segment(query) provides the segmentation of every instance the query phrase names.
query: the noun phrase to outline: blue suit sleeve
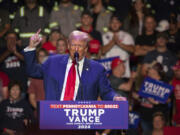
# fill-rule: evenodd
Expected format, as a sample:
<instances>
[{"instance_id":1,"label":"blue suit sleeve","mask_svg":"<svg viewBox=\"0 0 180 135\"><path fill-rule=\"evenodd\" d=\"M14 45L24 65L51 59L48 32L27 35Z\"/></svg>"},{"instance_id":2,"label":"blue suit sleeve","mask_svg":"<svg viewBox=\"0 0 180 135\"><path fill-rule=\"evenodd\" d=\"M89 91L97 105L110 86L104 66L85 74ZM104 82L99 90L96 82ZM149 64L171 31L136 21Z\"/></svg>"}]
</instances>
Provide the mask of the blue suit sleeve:
<instances>
[{"instance_id":1,"label":"blue suit sleeve","mask_svg":"<svg viewBox=\"0 0 180 135\"><path fill-rule=\"evenodd\" d=\"M99 84L98 83L99 87L100 95L102 100L113 100L113 99L116 94L112 87L111 88L110 82L107 77L105 69L103 67L103 71L100 73Z\"/></svg>"},{"instance_id":2,"label":"blue suit sleeve","mask_svg":"<svg viewBox=\"0 0 180 135\"><path fill-rule=\"evenodd\" d=\"M36 78L43 78L43 72L42 65L38 64L36 61L36 51L29 51L27 52L23 52L24 58L25 60L26 74L31 77Z\"/></svg>"}]
</instances>

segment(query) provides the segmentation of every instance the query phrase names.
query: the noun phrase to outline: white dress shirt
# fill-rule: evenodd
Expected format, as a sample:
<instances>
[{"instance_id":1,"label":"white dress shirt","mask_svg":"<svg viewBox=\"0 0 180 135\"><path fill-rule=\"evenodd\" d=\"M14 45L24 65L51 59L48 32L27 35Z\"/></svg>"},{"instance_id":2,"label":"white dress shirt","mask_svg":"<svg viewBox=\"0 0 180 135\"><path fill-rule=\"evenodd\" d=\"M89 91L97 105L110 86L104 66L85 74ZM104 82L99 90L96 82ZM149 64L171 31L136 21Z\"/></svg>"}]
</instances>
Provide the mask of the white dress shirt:
<instances>
[{"instance_id":1,"label":"white dress shirt","mask_svg":"<svg viewBox=\"0 0 180 135\"><path fill-rule=\"evenodd\" d=\"M72 64L72 59L70 58L69 57L66 69L65 76L64 80L63 87L61 94L60 101L63 101L64 99L65 90L67 81L67 76L68 78L69 71L73 63ZM80 83L79 80L80 80L78 74L77 69L77 65L75 65L76 73L76 75L75 88L73 100L75 100L78 92L79 84ZM79 72L80 76L81 76L83 68L84 61L84 57L80 62L79 60Z\"/></svg>"}]
</instances>

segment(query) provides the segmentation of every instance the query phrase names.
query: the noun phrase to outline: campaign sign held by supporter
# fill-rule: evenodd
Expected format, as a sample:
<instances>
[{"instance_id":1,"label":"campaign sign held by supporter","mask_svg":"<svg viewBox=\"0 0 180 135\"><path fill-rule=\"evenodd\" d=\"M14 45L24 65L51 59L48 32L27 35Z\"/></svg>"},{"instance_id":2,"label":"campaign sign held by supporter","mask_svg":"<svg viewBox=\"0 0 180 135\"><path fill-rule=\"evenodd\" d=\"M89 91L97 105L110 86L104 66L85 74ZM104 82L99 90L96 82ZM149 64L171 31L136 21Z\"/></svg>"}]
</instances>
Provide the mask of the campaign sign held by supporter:
<instances>
[{"instance_id":1,"label":"campaign sign held by supporter","mask_svg":"<svg viewBox=\"0 0 180 135\"><path fill-rule=\"evenodd\" d=\"M116 58L119 58L119 56L114 56L116 57L111 57L98 60L97 61L104 66L104 67L108 73L111 72L111 65L112 61Z\"/></svg>"},{"instance_id":2,"label":"campaign sign held by supporter","mask_svg":"<svg viewBox=\"0 0 180 135\"><path fill-rule=\"evenodd\" d=\"M146 98L150 97L162 103L165 103L167 100L172 91L173 87L174 86L164 83L165 82L155 80L151 78L147 77L148 78L145 78L143 83L139 92L139 95Z\"/></svg>"},{"instance_id":3,"label":"campaign sign held by supporter","mask_svg":"<svg viewBox=\"0 0 180 135\"><path fill-rule=\"evenodd\" d=\"M138 128L138 127L140 121L140 117L138 113L134 112L129 112L129 128L134 129Z\"/></svg>"},{"instance_id":4,"label":"campaign sign held by supporter","mask_svg":"<svg viewBox=\"0 0 180 135\"><path fill-rule=\"evenodd\" d=\"M126 101L60 101L40 101L39 104L40 114L39 118L40 124L40 129L128 129L128 102Z\"/></svg>"}]
</instances>

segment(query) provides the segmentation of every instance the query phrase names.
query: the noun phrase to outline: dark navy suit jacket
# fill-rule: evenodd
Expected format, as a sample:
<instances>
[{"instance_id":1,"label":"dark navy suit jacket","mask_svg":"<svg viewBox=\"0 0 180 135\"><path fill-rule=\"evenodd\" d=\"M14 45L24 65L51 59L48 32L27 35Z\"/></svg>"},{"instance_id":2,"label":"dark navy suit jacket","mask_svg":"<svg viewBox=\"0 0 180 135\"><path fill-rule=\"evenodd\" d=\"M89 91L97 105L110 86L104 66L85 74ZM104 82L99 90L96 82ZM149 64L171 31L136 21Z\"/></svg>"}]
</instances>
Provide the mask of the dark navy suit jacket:
<instances>
[{"instance_id":1,"label":"dark navy suit jacket","mask_svg":"<svg viewBox=\"0 0 180 135\"><path fill-rule=\"evenodd\" d=\"M42 78L44 79L45 91L45 96L46 100L60 100L61 92L62 92L65 75L66 68L69 57L69 55L59 55L61 54L51 56L41 65L36 63L35 57L36 57L35 51L30 51L22 53L24 54L24 55L26 66L26 71L29 77ZM79 87L78 92L76 99L77 100L97 100L97 97L100 95L103 100L113 100L114 95L115 97L115 93L114 91L111 87L109 81L106 76L106 73L104 67L95 61L91 60L89 60L85 58L81 77L81 81L82 87Z\"/></svg>"}]
</instances>

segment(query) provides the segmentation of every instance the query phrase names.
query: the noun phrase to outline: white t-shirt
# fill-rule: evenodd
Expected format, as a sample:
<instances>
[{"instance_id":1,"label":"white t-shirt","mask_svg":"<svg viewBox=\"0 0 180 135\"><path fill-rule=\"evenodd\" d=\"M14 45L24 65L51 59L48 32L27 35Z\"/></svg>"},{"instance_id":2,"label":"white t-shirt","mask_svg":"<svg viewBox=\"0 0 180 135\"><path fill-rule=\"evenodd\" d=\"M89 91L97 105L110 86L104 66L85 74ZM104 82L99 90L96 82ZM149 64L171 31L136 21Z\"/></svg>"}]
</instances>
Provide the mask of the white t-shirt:
<instances>
[{"instance_id":1,"label":"white t-shirt","mask_svg":"<svg viewBox=\"0 0 180 135\"><path fill-rule=\"evenodd\" d=\"M125 65L126 69L125 73L123 77L125 77L129 78L130 76L129 58L129 53L121 48L117 45L114 45L105 55L106 58L112 57L119 56L121 60L125 61ZM128 45L134 45L134 40L132 36L128 33L123 31L119 31L117 34L119 38L119 40L121 40L123 44ZM108 32L104 34L103 37L103 44L106 45L112 40L114 34L112 32Z\"/></svg>"}]
</instances>

